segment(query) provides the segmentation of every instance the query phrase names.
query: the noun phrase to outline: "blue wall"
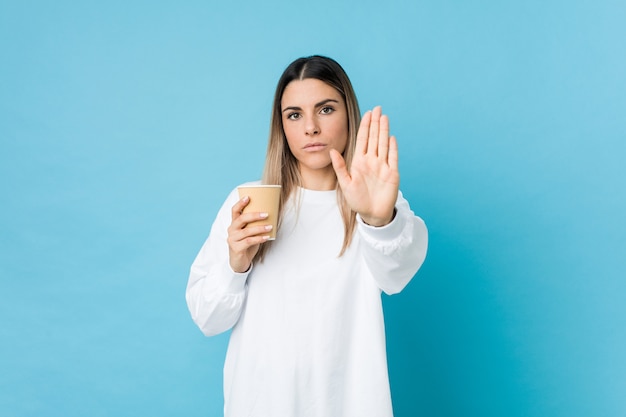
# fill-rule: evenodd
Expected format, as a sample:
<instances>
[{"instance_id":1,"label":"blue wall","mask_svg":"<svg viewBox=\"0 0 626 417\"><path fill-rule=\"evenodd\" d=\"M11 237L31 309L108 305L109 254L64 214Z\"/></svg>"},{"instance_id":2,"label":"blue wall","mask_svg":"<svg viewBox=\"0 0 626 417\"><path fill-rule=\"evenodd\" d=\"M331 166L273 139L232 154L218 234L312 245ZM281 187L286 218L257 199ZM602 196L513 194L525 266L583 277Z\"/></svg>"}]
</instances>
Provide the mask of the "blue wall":
<instances>
[{"instance_id":1,"label":"blue wall","mask_svg":"<svg viewBox=\"0 0 626 417\"><path fill-rule=\"evenodd\" d=\"M626 40L626 3L617 0L504 2L408 1L399 3L359 2L189 2L24 2L1 0L0 11L0 414L10 416L220 416L222 406L221 373L228 335L205 339L192 323L183 300L188 270L225 195L237 184L261 175L273 88L283 68L296 57L319 52L336 58L350 74L363 109L382 104L400 141L402 189L430 228L431 247L425 266L402 294L385 298L390 373L397 417L427 416L614 417L626 415L626 215Z\"/></svg>"}]
</instances>

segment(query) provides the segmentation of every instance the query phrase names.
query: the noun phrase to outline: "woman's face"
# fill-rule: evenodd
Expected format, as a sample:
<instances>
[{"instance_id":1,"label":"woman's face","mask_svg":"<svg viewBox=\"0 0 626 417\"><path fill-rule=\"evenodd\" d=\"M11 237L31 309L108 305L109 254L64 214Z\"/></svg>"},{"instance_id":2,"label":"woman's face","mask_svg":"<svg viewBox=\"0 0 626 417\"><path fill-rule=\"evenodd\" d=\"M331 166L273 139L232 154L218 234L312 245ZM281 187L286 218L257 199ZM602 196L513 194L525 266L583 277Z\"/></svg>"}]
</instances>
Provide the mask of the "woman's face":
<instances>
[{"instance_id":1,"label":"woman's face","mask_svg":"<svg viewBox=\"0 0 626 417\"><path fill-rule=\"evenodd\" d=\"M289 147L292 153L298 161L305 188L307 182L318 182L321 178L336 180L329 154L329 149L335 149L343 154L348 138L348 119L346 105L344 100L336 89L322 81L315 79L306 79L291 81L284 90L281 102L282 123Z\"/></svg>"}]
</instances>

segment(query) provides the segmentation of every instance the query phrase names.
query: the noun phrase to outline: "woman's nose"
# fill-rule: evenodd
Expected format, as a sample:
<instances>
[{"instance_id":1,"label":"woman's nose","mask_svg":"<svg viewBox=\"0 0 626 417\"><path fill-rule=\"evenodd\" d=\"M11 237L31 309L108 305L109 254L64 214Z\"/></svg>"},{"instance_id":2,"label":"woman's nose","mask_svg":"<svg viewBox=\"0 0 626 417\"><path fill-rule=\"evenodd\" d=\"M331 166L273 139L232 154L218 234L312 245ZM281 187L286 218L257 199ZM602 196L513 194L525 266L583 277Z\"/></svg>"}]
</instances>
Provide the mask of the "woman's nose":
<instances>
[{"instance_id":1,"label":"woman's nose","mask_svg":"<svg viewBox=\"0 0 626 417\"><path fill-rule=\"evenodd\" d=\"M308 135L316 135L320 133L320 129L316 119L313 117L307 119L305 126L305 133Z\"/></svg>"}]
</instances>

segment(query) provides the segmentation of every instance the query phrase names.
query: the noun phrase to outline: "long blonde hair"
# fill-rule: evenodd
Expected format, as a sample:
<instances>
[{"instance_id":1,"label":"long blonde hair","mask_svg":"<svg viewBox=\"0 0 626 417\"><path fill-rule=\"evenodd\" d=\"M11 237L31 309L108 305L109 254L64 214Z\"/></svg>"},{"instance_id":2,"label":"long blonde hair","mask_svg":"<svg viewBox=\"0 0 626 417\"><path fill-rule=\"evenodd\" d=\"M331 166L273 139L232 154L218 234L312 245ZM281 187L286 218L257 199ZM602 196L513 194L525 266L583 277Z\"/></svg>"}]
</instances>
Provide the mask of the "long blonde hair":
<instances>
[{"instance_id":1,"label":"long blonde hair","mask_svg":"<svg viewBox=\"0 0 626 417\"><path fill-rule=\"evenodd\" d=\"M274 97L266 159L262 180L263 184L274 184L282 186L280 202L279 219L279 226L286 202L301 183L297 160L289 149L283 127L281 113L281 102L283 94L288 84L294 80L317 79L324 82L337 90L343 98L346 105L348 120L348 136L346 146L342 155L349 170L355 149L357 131L360 123L360 112L357 99L350 81L342 67L335 60L323 56L315 55L297 59L286 68L278 82ZM356 213L350 209L339 186L337 184L337 198L344 226L344 235L343 244L339 256L343 255L351 243L356 223ZM261 261L273 243L269 242L262 244L255 258Z\"/></svg>"}]
</instances>

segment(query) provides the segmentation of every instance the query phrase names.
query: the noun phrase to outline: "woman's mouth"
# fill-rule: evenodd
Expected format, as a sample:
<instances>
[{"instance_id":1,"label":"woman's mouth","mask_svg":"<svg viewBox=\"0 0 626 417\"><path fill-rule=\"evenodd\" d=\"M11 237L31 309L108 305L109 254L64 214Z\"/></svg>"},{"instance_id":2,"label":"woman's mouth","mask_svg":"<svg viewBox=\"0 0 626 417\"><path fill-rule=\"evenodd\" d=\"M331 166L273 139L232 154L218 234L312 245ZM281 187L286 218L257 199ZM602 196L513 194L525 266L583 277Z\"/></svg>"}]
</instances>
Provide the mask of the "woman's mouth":
<instances>
[{"instance_id":1,"label":"woman's mouth","mask_svg":"<svg viewBox=\"0 0 626 417\"><path fill-rule=\"evenodd\" d=\"M320 151L326 149L327 145L323 143L317 142L313 142L315 143L308 143L304 146L303 150L309 152L313 152Z\"/></svg>"}]
</instances>

